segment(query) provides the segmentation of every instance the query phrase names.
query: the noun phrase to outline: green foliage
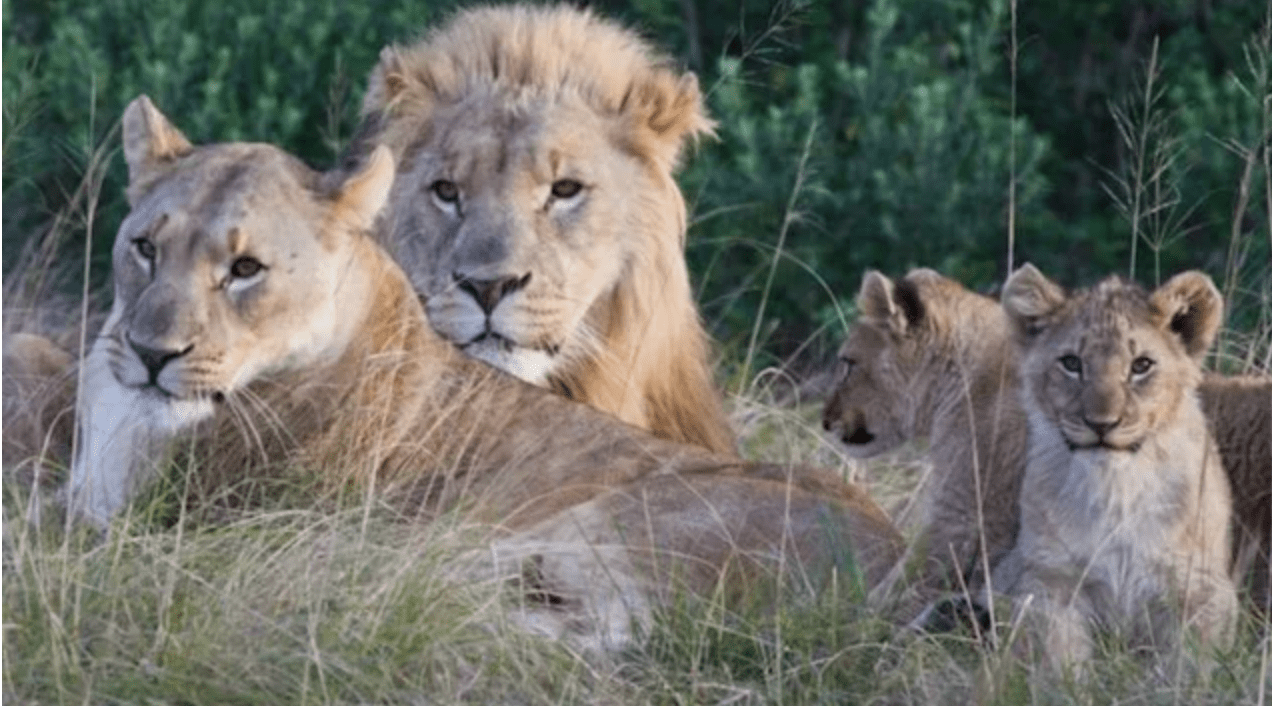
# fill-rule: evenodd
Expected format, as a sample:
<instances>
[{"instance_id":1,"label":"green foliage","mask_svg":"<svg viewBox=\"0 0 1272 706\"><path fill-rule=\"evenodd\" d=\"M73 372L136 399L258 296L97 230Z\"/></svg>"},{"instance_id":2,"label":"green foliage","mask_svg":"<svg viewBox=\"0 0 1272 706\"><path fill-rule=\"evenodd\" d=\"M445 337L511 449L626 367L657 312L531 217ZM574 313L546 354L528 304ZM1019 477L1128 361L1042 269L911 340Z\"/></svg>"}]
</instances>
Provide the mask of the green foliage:
<instances>
[{"instance_id":1,"label":"green foliage","mask_svg":"<svg viewBox=\"0 0 1272 706\"><path fill-rule=\"evenodd\" d=\"M1024 119L1011 120L1009 105L985 88L1001 69L998 39L1004 20L1001 2L985 10L954 2L942 4L955 24L943 37L921 30L905 35L900 19L914 3L880 0L867 13L867 46L860 60L835 60L766 67L758 79L734 58L722 59L711 105L721 123L721 141L708 146L684 178L690 194L697 199L689 258L703 274L704 306L725 331L739 331L756 309L762 278L774 256L775 235L788 223L790 229L767 310L783 324L779 350L797 345L817 326L835 322L842 305L851 299L864 268L898 271L917 265L931 266L968 281L984 283L1004 271L1012 139L1016 140L1016 210L1022 221L1038 216L1048 184L1037 168L1049 148ZM797 173L803 145L813 135L806 173ZM810 279L809 271L820 274L824 287ZM798 179L802 189L791 196Z\"/></svg>"}]
</instances>

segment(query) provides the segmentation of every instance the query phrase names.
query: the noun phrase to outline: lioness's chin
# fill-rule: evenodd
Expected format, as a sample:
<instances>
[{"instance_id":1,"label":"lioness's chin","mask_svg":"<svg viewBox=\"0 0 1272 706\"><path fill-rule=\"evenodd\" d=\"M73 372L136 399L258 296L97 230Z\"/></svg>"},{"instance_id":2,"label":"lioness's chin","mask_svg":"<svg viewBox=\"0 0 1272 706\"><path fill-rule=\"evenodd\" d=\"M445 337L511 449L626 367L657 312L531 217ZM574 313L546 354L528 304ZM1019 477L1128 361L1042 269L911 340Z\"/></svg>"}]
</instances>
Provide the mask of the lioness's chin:
<instances>
[{"instance_id":1,"label":"lioness's chin","mask_svg":"<svg viewBox=\"0 0 1272 706\"><path fill-rule=\"evenodd\" d=\"M202 395L184 398L174 397L154 387L133 388L137 394L138 403L144 405L149 416L155 421L158 428L170 432L176 432L193 426L212 417L215 411L215 397Z\"/></svg>"},{"instance_id":2,"label":"lioness's chin","mask_svg":"<svg viewBox=\"0 0 1272 706\"><path fill-rule=\"evenodd\" d=\"M461 347L465 354L515 376L524 381L537 386L544 387L548 386L548 377L554 371L555 358L547 352L508 344L504 339L486 338Z\"/></svg>"}]
</instances>

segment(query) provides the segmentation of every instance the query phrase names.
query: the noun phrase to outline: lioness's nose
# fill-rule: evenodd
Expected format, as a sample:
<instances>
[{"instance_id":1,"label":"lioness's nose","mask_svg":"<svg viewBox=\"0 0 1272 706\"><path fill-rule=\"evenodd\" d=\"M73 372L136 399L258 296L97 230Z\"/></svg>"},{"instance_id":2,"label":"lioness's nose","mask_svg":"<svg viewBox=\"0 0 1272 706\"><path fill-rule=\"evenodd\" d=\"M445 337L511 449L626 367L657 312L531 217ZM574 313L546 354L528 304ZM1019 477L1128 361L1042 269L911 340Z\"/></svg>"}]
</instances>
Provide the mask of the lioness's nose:
<instances>
[{"instance_id":1,"label":"lioness's nose","mask_svg":"<svg viewBox=\"0 0 1272 706\"><path fill-rule=\"evenodd\" d=\"M128 343L148 371L150 385L157 385L159 375L163 368L172 360L188 354L194 348L192 344L183 349L156 349L138 343L128 336Z\"/></svg>"},{"instance_id":2,"label":"lioness's nose","mask_svg":"<svg viewBox=\"0 0 1272 706\"><path fill-rule=\"evenodd\" d=\"M510 275L493 279L479 279L466 277L457 272L452 274L457 286L462 290L470 294L488 316L504 297L525 287L531 279L531 273L527 273L521 276Z\"/></svg>"}]
</instances>

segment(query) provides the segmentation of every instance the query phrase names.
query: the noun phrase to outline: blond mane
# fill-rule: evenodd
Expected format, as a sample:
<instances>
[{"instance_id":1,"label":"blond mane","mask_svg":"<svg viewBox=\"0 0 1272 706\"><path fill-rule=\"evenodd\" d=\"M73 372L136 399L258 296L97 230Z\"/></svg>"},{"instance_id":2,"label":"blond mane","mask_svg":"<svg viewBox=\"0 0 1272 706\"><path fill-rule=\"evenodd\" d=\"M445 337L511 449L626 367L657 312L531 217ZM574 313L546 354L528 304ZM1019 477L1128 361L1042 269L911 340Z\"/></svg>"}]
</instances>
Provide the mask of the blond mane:
<instances>
[{"instance_id":1,"label":"blond mane","mask_svg":"<svg viewBox=\"0 0 1272 706\"><path fill-rule=\"evenodd\" d=\"M426 298L450 283L448 279L427 292L420 273L439 262L437 247L417 257L401 241L440 238L412 216L433 177L414 183L413 165L443 156L429 151L441 111L463 106L472 117L499 116L484 138L500 140L508 122L546 116L558 105L582 105L605 124L606 152L585 158L602 164L631 158L641 165L639 185L616 185L601 196L634 212L621 227L619 246L589 245L590 262L599 258L620 272L597 298L574 305L586 307L586 317L570 334L554 367L540 383L666 438L733 453L733 436L714 385L707 337L699 319L684 258L686 207L672 174L687 140L711 132L713 123L705 114L695 76L677 71L634 32L576 8L514 5L463 10L410 46L386 48L370 78L363 108L364 123L350 153L358 159L379 143L389 147L404 168L381 235ZM512 234L503 241L508 249L526 248ZM516 211L511 198L502 198L497 209Z\"/></svg>"}]
</instances>

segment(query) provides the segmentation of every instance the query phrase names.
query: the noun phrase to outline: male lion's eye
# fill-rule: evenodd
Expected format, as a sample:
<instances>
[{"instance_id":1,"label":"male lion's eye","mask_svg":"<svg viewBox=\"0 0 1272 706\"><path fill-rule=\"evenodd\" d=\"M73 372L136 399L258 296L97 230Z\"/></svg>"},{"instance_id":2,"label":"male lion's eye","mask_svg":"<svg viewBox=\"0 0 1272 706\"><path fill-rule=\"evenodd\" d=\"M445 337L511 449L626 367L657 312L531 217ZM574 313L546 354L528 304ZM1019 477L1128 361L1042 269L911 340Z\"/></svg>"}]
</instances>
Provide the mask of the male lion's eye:
<instances>
[{"instance_id":1,"label":"male lion's eye","mask_svg":"<svg viewBox=\"0 0 1272 706\"><path fill-rule=\"evenodd\" d=\"M554 198L561 199L569 199L579 194L584 186L578 181L570 179L562 179L554 182L551 188L551 193Z\"/></svg>"},{"instance_id":2,"label":"male lion's eye","mask_svg":"<svg viewBox=\"0 0 1272 706\"><path fill-rule=\"evenodd\" d=\"M1131 365L1131 372L1137 376L1145 374L1151 370L1154 364L1153 360L1145 356L1140 356L1133 361Z\"/></svg>"},{"instance_id":3,"label":"male lion's eye","mask_svg":"<svg viewBox=\"0 0 1272 706\"><path fill-rule=\"evenodd\" d=\"M454 182L447 180L436 180L430 187L435 196L440 200L446 203L456 203L459 197L459 191L458 187Z\"/></svg>"},{"instance_id":4,"label":"male lion's eye","mask_svg":"<svg viewBox=\"0 0 1272 706\"><path fill-rule=\"evenodd\" d=\"M1080 373L1082 369L1082 362L1076 355L1068 354L1058 359L1061 366L1066 372L1073 373Z\"/></svg>"},{"instance_id":5,"label":"male lion's eye","mask_svg":"<svg viewBox=\"0 0 1272 706\"><path fill-rule=\"evenodd\" d=\"M233 262L230 268L230 273L232 277L240 279L250 278L265 269L265 266L259 261L254 258L244 256L237 259Z\"/></svg>"},{"instance_id":6,"label":"male lion's eye","mask_svg":"<svg viewBox=\"0 0 1272 706\"><path fill-rule=\"evenodd\" d=\"M135 238L133 243L139 255L146 260L153 260L156 255L156 248L152 241L147 238Z\"/></svg>"}]
</instances>

